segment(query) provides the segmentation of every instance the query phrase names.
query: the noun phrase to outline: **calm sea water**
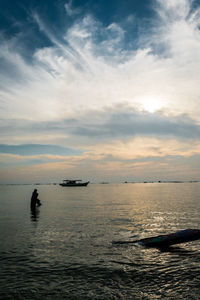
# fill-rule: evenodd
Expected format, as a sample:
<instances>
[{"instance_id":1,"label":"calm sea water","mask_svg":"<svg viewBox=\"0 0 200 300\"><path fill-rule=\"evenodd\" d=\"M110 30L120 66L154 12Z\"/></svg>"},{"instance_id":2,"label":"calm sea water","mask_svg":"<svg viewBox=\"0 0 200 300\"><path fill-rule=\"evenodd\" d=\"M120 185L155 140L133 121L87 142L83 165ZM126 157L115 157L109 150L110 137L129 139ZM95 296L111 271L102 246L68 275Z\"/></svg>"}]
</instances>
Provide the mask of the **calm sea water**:
<instances>
[{"instance_id":1,"label":"calm sea water","mask_svg":"<svg viewBox=\"0 0 200 300\"><path fill-rule=\"evenodd\" d=\"M32 192L35 186L0 186L0 299L7 299L171 299L200 299L200 240L174 247L169 251L161 251L157 249L146 249L138 245L114 245L111 241L135 239L172 232L187 228L200 228L200 183L149 183L147 184L91 184L87 187L72 188L55 185L37 186L42 205L34 216L30 212L30 200Z\"/></svg>"}]
</instances>

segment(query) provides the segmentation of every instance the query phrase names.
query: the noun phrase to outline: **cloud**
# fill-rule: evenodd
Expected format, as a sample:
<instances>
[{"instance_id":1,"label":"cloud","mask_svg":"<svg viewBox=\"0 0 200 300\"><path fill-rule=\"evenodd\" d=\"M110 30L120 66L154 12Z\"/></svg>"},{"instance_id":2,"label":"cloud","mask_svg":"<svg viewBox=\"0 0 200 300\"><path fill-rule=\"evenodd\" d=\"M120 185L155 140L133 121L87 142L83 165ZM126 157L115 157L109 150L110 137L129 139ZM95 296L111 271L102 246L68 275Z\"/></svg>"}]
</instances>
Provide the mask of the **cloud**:
<instances>
[{"instance_id":1,"label":"cloud","mask_svg":"<svg viewBox=\"0 0 200 300\"><path fill-rule=\"evenodd\" d=\"M99 110L89 110L84 112L80 112L74 115L74 118L43 122L20 120L6 120L0 124L1 131L4 135L25 136L28 132L32 133L32 137L43 134L44 136L48 133L59 137L62 142L66 143L70 140L73 145L73 139L83 139L87 138L87 143L98 143L116 139L126 141L140 136L143 137L152 137L169 139L173 138L190 142L192 140L199 140L200 136L200 124L185 114L181 114L177 116L167 115L163 112L150 113L146 111L142 111L136 110L129 106L121 105L117 106L109 107ZM51 145L24 145L20 146L12 146L13 151L22 151L22 147L26 151L30 147L32 151L50 151L49 153L55 152L61 153L73 151L73 150L66 149ZM13 128L12 132L9 131L12 126ZM12 149L7 146L7 149Z\"/></svg>"},{"instance_id":2,"label":"cloud","mask_svg":"<svg viewBox=\"0 0 200 300\"><path fill-rule=\"evenodd\" d=\"M165 50L165 54L173 58L177 65L177 66L184 62L188 68L197 59L199 62L200 56L199 51L198 51L200 43L199 24L200 26L200 7L196 7L195 10L192 4L195 1L183 0L168 1L158 0L157 12L160 17L160 25L157 29L157 33L155 35L152 42L158 45L160 44L164 46Z\"/></svg>"},{"instance_id":3,"label":"cloud","mask_svg":"<svg viewBox=\"0 0 200 300\"><path fill-rule=\"evenodd\" d=\"M80 13L80 9L76 8L76 9L72 7L72 0L70 1L64 5L66 11L68 15L68 16L72 16L76 15Z\"/></svg>"},{"instance_id":4,"label":"cloud","mask_svg":"<svg viewBox=\"0 0 200 300\"><path fill-rule=\"evenodd\" d=\"M27 62L15 46L17 38L3 41L0 50L4 70L1 74L2 89L0 93L1 107L8 117L41 120L62 119L71 115L78 109L94 108L99 109L107 105L113 105L123 102L140 109L164 109L177 114L185 112L199 120L198 108L200 69L200 56L199 52L200 42L198 8L194 11L180 12L180 16L177 16L177 10L178 1L172 2L160 1L156 9L161 16L161 12L165 15L159 19L152 21L152 32L147 31L149 35L140 35L137 43L140 47L127 48L125 43L126 29L116 23L112 23L105 28L101 22L96 20L90 15L77 19L71 27L67 28L63 36L57 35L42 19L39 14L33 13L33 19L43 33L51 42L52 46L38 48L33 55L31 63ZM184 1L185 5L191 7L189 1Z\"/></svg>"},{"instance_id":5,"label":"cloud","mask_svg":"<svg viewBox=\"0 0 200 300\"><path fill-rule=\"evenodd\" d=\"M72 159L58 161L46 161L45 163L41 160L36 163L32 161L30 164L26 161L21 163L13 163L8 169L1 168L0 173L1 182L14 182L12 183L21 182L25 183L36 182L57 182L62 180L68 174L72 177L77 177L77 174L85 180L89 179L93 182L98 182L104 180L112 182L118 181L121 182L125 180L132 181L155 180L190 180L199 180L199 167L200 155L184 158L180 156L156 157L149 157L145 159L135 159L125 160L109 157L107 159L101 158L94 160L84 157L77 159L75 157Z\"/></svg>"},{"instance_id":6,"label":"cloud","mask_svg":"<svg viewBox=\"0 0 200 300\"><path fill-rule=\"evenodd\" d=\"M158 4L158 8L157 10L159 14L162 19L166 20L166 22L169 22L170 19L172 23L174 20L178 21L184 19L185 19L189 16L191 8L191 5L192 1L184 0L170 0L166 1L162 0L158 0L157 2Z\"/></svg>"},{"instance_id":7,"label":"cloud","mask_svg":"<svg viewBox=\"0 0 200 300\"><path fill-rule=\"evenodd\" d=\"M101 113L89 112L88 111L86 124L80 125L75 128L72 128L72 133L82 136L103 138L117 138L141 136L169 137L174 137L178 139L195 139L199 140L200 134L200 125L196 122L186 115L174 116L173 117L167 116L160 112L153 113L136 111L130 107L120 107L111 109L110 108L103 110ZM96 114L97 118L97 123L94 119ZM101 117L101 123L99 122Z\"/></svg>"},{"instance_id":8,"label":"cloud","mask_svg":"<svg viewBox=\"0 0 200 300\"><path fill-rule=\"evenodd\" d=\"M26 155L28 156L22 155L16 155L12 154L0 153L0 165L2 169L12 168L19 167L17 168L22 168L25 166L40 165L44 164L57 162L62 161L63 157L54 155L51 156L47 154L43 155L36 155L32 156L28 154Z\"/></svg>"}]
</instances>

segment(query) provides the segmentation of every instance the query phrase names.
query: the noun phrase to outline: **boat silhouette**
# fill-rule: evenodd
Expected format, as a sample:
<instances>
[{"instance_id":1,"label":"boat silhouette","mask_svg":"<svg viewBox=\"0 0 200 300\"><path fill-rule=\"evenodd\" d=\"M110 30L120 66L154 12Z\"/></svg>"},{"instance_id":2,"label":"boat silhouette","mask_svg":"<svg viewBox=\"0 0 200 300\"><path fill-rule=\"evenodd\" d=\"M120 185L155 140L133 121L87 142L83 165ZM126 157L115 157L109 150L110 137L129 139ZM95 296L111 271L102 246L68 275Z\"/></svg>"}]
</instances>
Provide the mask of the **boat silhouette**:
<instances>
[{"instance_id":1,"label":"boat silhouette","mask_svg":"<svg viewBox=\"0 0 200 300\"><path fill-rule=\"evenodd\" d=\"M87 186L89 183L89 181L85 182L81 182L83 181L79 179L77 180L78 179L74 180L70 180L66 179L68 180L63 180L63 183L60 183L60 186L67 187L74 187Z\"/></svg>"},{"instance_id":2,"label":"boat silhouette","mask_svg":"<svg viewBox=\"0 0 200 300\"><path fill-rule=\"evenodd\" d=\"M198 229L183 229L185 230L176 231L178 232L162 235L160 235L152 237L136 240L130 241L116 241L112 243L114 244L132 244L136 243L143 246L148 247L162 248L171 246L172 245L184 243L200 239L200 230Z\"/></svg>"}]
</instances>

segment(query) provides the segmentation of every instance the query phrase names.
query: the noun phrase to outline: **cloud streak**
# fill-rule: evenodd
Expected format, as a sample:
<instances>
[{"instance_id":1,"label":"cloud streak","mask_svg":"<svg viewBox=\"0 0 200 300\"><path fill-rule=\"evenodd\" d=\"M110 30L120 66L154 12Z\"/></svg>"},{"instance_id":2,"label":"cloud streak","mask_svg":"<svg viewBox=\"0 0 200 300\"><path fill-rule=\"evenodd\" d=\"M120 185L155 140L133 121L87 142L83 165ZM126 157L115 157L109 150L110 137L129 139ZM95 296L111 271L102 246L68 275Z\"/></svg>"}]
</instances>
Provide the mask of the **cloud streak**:
<instances>
[{"instance_id":1,"label":"cloud streak","mask_svg":"<svg viewBox=\"0 0 200 300\"><path fill-rule=\"evenodd\" d=\"M176 116L168 116L163 112L150 113L146 111L142 111L136 110L129 106L121 105L114 107L108 107L98 111L96 110L91 110L80 113L72 118L67 119L43 122L20 120L7 120L1 123L0 127L5 136L10 134L15 136L18 135L24 135L28 132L37 135L50 133L61 136L66 140L76 138L76 136L87 137L93 143L99 140L104 141L115 139L127 140L127 138L131 139L138 136L164 138L175 138L179 140L184 140L188 141L200 139L200 124L185 114L183 114ZM50 153L53 149L54 152L58 151L58 153L62 152L64 149L58 147L57 149L50 145L40 145L41 150L43 146L45 152L49 148ZM9 132L11 127L13 127L13 131Z\"/></svg>"},{"instance_id":2,"label":"cloud streak","mask_svg":"<svg viewBox=\"0 0 200 300\"><path fill-rule=\"evenodd\" d=\"M110 109L104 110L101 114L97 113L96 114L98 116L96 124L91 121L94 117L95 113L91 112L87 114L87 120L86 124L78 127L74 129L72 129L72 133L75 134L89 137L116 138L130 137L141 136L167 137L171 138L174 137L178 139L194 139L199 140L200 134L200 125L186 115L175 116L173 117L166 116L162 113L156 112L157 113L152 113L136 111L129 107L125 108L120 107L117 109ZM100 117L102 117L102 122L100 125Z\"/></svg>"}]
</instances>

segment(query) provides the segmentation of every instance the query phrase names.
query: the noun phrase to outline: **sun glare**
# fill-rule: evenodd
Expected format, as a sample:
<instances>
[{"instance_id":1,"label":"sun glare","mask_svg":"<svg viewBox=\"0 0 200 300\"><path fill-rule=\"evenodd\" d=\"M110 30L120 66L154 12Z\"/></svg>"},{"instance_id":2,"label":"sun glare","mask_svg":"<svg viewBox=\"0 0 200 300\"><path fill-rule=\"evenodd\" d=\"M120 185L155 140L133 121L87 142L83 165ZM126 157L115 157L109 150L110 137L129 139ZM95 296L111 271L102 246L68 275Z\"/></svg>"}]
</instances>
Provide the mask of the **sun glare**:
<instances>
[{"instance_id":1,"label":"sun glare","mask_svg":"<svg viewBox=\"0 0 200 300\"><path fill-rule=\"evenodd\" d=\"M145 97L141 98L140 103L141 108L148 112L153 113L159 110L163 107L161 99L160 99L156 97L151 96L149 97Z\"/></svg>"}]
</instances>

